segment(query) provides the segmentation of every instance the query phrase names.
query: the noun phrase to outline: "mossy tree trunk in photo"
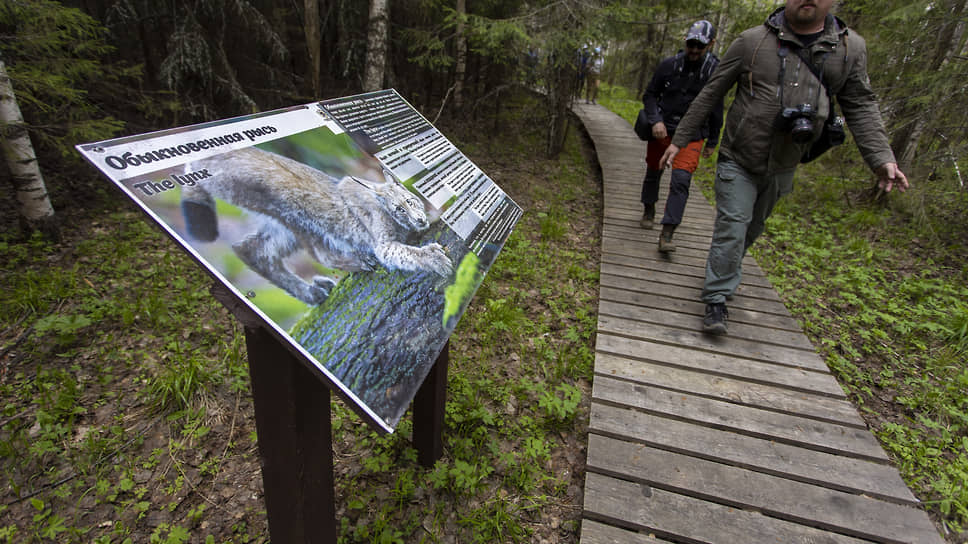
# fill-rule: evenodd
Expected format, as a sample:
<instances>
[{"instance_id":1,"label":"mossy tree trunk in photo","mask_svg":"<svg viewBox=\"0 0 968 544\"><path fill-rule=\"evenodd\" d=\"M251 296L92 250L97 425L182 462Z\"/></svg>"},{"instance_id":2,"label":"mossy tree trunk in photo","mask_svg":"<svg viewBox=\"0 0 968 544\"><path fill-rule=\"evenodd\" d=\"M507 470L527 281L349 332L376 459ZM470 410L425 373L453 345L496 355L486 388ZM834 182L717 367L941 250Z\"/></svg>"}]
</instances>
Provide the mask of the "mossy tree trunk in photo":
<instances>
[{"instance_id":1,"label":"mossy tree trunk in photo","mask_svg":"<svg viewBox=\"0 0 968 544\"><path fill-rule=\"evenodd\" d=\"M379 269L374 271L354 272L341 279L326 301L314 308L291 329L290 335L310 353L377 415L392 427L406 411L413 396L427 375L456 323L456 318L443 322L447 279L431 272L410 272ZM456 267L467 251L461 240L451 231L439 226L422 236L417 246L435 241L445 246Z\"/></svg>"},{"instance_id":2,"label":"mossy tree trunk in photo","mask_svg":"<svg viewBox=\"0 0 968 544\"><path fill-rule=\"evenodd\" d=\"M59 233L53 208L51 204L43 177L9 77L4 62L0 59L0 141L19 205L21 224L26 232L40 231L49 238L58 239Z\"/></svg>"}]
</instances>

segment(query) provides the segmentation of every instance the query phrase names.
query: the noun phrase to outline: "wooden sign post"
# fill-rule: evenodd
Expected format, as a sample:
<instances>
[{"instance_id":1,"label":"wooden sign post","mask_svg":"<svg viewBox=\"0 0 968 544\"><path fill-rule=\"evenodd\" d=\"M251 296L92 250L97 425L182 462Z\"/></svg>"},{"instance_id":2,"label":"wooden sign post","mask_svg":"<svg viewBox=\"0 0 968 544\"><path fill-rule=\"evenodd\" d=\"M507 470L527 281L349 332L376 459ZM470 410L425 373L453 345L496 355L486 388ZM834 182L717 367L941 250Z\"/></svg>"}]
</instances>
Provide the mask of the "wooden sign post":
<instances>
[{"instance_id":1,"label":"wooden sign post","mask_svg":"<svg viewBox=\"0 0 968 544\"><path fill-rule=\"evenodd\" d=\"M275 337L249 308L242 304L221 284L211 287L212 295L227 308L244 327L247 349L269 530L272 540L277 542L336 543L338 525L335 516L335 485L333 466L330 390L308 364L292 353L287 344ZM441 457L449 347L447 342L413 401L413 442L420 464L429 468Z\"/></svg>"}]
</instances>

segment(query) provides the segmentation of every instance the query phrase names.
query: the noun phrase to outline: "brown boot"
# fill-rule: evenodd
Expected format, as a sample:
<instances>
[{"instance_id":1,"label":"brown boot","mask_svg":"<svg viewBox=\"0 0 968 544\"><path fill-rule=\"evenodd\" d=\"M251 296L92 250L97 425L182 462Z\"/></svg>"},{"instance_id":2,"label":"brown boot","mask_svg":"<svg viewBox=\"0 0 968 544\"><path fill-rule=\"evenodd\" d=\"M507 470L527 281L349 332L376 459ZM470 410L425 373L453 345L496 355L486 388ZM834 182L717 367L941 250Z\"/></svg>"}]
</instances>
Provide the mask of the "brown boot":
<instances>
[{"instance_id":1,"label":"brown boot","mask_svg":"<svg viewBox=\"0 0 968 544\"><path fill-rule=\"evenodd\" d=\"M658 250L662 253L671 253L676 251L676 247L673 241L673 234L676 227L675 225L663 225L663 230L659 237Z\"/></svg>"},{"instance_id":2,"label":"brown boot","mask_svg":"<svg viewBox=\"0 0 968 544\"><path fill-rule=\"evenodd\" d=\"M639 222L641 228L649 230L653 228L654 220L655 209L654 205L650 205L646 204L644 212L642 217Z\"/></svg>"}]
</instances>

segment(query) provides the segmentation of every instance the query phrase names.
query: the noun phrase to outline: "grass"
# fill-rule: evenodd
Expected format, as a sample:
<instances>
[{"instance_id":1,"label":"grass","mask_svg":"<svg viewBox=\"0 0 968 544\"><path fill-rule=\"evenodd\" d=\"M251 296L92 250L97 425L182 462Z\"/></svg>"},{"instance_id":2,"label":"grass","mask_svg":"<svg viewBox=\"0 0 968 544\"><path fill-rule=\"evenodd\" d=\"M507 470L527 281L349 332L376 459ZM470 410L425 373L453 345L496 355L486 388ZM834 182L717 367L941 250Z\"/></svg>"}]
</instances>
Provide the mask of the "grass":
<instances>
[{"instance_id":1,"label":"grass","mask_svg":"<svg viewBox=\"0 0 968 544\"><path fill-rule=\"evenodd\" d=\"M963 218L968 210L968 196L949 175L929 180L913 179L913 189L906 194L893 193L878 201L868 199L871 175L860 162L855 146L850 142L798 171L794 192L778 204L763 236L751 250L790 309L895 462L906 482L949 534L968 529L968 289L968 250ZM603 86L600 102L632 123L641 104L623 88ZM714 172L700 168L695 178L710 201Z\"/></svg>"},{"instance_id":2,"label":"grass","mask_svg":"<svg viewBox=\"0 0 968 544\"><path fill-rule=\"evenodd\" d=\"M13 232L0 232L0 308L0 451L4 488L0 501L0 542L182 543L268 542L243 331L207 291L211 280L193 262L130 207L112 199L109 209L73 210L63 243L17 240ZM440 542L452 537L464 542L577 541L584 440L597 308L600 189L589 168L577 130L571 130L565 153L557 160L540 159L543 141L536 106L525 97L506 100L502 134L473 135L442 129L525 209L525 214L452 337L444 456L433 468L420 467L410 443L411 422L406 417L392 435L378 435L338 400L332 404L338 521L341 542Z\"/></svg>"}]
</instances>

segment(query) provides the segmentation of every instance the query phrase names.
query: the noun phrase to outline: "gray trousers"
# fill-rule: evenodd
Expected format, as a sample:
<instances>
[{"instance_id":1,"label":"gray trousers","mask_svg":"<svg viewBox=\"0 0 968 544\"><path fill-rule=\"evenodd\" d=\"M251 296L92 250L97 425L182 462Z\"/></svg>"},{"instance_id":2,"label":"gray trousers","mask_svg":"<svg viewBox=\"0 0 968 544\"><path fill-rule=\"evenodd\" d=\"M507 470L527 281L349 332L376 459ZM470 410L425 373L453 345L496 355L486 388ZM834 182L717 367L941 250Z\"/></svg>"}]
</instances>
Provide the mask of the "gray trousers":
<instances>
[{"instance_id":1,"label":"gray trousers","mask_svg":"<svg viewBox=\"0 0 968 544\"><path fill-rule=\"evenodd\" d=\"M732 296L741 282L742 272L742 260L747 250L764 231L766 221L779 199L792 190L795 170L762 175L751 174L732 160L723 159L718 162L715 183L716 205L717 212L712 240L707 259L705 280L701 298L706 303L724 303L727 296Z\"/></svg>"}]
</instances>

